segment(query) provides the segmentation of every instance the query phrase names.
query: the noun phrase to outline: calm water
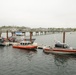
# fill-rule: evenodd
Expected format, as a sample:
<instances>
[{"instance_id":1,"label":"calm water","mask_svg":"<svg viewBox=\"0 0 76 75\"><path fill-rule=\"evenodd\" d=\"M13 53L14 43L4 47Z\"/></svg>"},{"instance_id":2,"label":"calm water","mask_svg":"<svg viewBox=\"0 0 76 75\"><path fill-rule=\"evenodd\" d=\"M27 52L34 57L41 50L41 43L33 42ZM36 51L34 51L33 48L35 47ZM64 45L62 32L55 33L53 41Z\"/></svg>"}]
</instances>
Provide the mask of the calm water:
<instances>
[{"instance_id":1,"label":"calm water","mask_svg":"<svg viewBox=\"0 0 76 75\"><path fill-rule=\"evenodd\" d=\"M12 46L9 46L5 47L0 47L0 75L76 75L76 57L75 55L71 56L73 55L63 55L47 54L43 53L43 50L38 49L35 51L22 50L18 49L13 49ZM35 42L39 43L37 44L49 45L54 46L55 41L58 40L62 42L62 33L58 33L60 34L55 34L45 35L37 36L33 37L37 39L36 40ZM75 48L76 48L76 33L66 33L66 43L67 43L71 46Z\"/></svg>"}]
</instances>

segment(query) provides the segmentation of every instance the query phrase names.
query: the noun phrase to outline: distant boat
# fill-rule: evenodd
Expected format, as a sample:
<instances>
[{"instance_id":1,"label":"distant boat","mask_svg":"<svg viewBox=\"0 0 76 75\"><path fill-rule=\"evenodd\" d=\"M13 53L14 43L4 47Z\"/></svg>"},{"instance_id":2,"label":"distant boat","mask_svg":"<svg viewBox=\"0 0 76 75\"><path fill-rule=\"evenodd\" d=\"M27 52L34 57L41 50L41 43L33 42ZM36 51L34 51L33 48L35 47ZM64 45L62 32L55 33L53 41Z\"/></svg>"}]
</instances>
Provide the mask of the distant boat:
<instances>
[{"instance_id":1,"label":"distant boat","mask_svg":"<svg viewBox=\"0 0 76 75\"><path fill-rule=\"evenodd\" d=\"M10 37L8 37L8 41L11 42L16 42L16 38L12 36Z\"/></svg>"},{"instance_id":2,"label":"distant boat","mask_svg":"<svg viewBox=\"0 0 76 75\"><path fill-rule=\"evenodd\" d=\"M22 36L23 35L22 32L18 31L19 32L15 32L16 36Z\"/></svg>"},{"instance_id":3,"label":"distant boat","mask_svg":"<svg viewBox=\"0 0 76 75\"><path fill-rule=\"evenodd\" d=\"M0 37L0 46L6 46L4 38Z\"/></svg>"}]
</instances>

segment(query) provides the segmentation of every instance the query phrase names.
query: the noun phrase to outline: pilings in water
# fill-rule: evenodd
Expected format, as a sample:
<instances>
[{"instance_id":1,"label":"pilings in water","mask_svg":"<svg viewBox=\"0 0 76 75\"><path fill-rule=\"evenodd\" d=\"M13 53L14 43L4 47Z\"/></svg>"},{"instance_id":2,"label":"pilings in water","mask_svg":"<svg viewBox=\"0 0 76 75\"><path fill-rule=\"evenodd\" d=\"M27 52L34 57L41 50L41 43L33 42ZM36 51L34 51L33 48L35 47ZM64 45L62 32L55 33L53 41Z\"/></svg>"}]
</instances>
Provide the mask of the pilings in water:
<instances>
[{"instance_id":1,"label":"pilings in water","mask_svg":"<svg viewBox=\"0 0 76 75\"><path fill-rule=\"evenodd\" d=\"M33 32L30 32L30 41L32 44L32 38Z\"/></svg>"},{"instance_id":2,"label":"pilings in water","mask_svg":"<svg viewBox=\"0 0 76 75\"><path fill-rule=\"evenodd\" d=\"M8 31L6 31L6 36L8 41Z\"/></svg>"},{"instance_id":3,"label":"pilings in water","mask_svg":"<svg viewBox=\"0 0 76 75\"><path fill-rule=\"evenodd\" d=\"M15 36L15 32L11 32L12 36Z\"/></svg>"},{"instance_id":4,"label":"pilings in water","mask_svg":"<svg viewBox=\"0 0 76 75\"><path fill-rule=\"evenodd\" d=\"M32 31L28 32L30 33L30 41L32 42L33 31L32 33ZM65 31L63 31L63 43L65 43ZM7 41L9 37L8 36L9 31L7 29L6 34L6 35ZM11 32L12 36L16 35L15 34L15 32ZM0 30L0 38L2 33ZM26 33L26 32L23 33L25 37ZM39 33L40 32L36 32L37 36ZM43 33L46 34L46 32Z\"/></svg>"},{"instance_id":5,"label":"pilings in water","mask_svg":"<svg viewBox=\"0 0 76 75\"><path fill-rule=\"evenodd\" d=\"M65 43L65 30L63 33L63 43Z\"/></svg>"},{"instance_id":6,"label":"pilings in water","mask_svg":"<svg viewBox=\"0 0 76 75\"><path fill-rule=\"evenodd\" d=\"M1 31L0 33L0 38L1 36Z\"/></svg>"}]
</instances>

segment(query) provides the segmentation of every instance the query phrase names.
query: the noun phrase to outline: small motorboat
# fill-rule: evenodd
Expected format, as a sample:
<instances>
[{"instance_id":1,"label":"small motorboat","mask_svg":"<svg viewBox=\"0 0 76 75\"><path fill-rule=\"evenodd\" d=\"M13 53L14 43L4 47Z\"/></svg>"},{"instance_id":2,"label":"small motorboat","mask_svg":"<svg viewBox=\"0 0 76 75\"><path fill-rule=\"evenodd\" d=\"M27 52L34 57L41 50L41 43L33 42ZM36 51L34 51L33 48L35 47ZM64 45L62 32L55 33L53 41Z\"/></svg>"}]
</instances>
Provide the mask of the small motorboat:
<instances>
[{"instance_id":1,"label":"small motorboat","mask_svg":"<svg viewBox=\"0 0 76 75\"><path fill-rule=\"evenodd\" d=\"M49 47L51 46L47 47L44 47L43 50L45 53L49 53L62 54L76 54L76 49L72 49L74 48L68 46L67 44L63 43L57 43L56 42L55 47Z\"/></svg>"},{"instance_id":2,"label":"small motorboat","mask_svg":"<svg viewBox=\"0 0 76 75\"><path fill-rule=\"evenodd\" d=\"M37 43L32 43L29 41L21 41L21 42L17 44L13 44L12 47L14 48L25 49L29 50L33 50L37 49Z\"/></svg>"},{"instance_id":3,"label":"small motorboat","mask_svg":"<svg viewBox=\"0 0 76 75\"><path fill-rule=\"evenodd\" d=\"M4 46L2 47L6 46L6 42L5 42L4 38L0 37L0 46Z\"/></svg>"}]
</instances>

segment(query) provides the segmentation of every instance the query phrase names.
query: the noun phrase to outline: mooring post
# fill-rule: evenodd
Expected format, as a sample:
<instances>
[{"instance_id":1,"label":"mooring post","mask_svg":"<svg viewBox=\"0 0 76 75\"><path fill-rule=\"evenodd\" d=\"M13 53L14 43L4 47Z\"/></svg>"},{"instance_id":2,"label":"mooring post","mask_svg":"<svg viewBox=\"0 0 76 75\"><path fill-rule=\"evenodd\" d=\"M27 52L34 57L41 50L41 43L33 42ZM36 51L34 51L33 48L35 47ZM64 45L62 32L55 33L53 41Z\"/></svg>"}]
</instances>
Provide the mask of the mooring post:
<instances>
[{"instance_id":1,"label":"mooring post","mask_svg":"<svg viewBox=\"0 0 76 75\"><path fill-rule=\"evenodd\" d=\"M63 33L63 43L65 43L65 30Z\"/></svg>"},{"instance_id":2,"label":"mooring post","mask_svg":"<svg viewBox=\"0 0 76 75\"><path fill-rule=\"evenodd\" d=\"M1 36L1 31L0 33L0 38Z\"/></svg>"},{"instance_id":3,"label":"mooring post","mask_svg":"<svg viewBox=\"0 0 76 75\"><path fill-rule=\"evenodd\" d=\"M46 36L46 31L44 33Z\"/></svg>"},{"instance_id":4,"label":"mooring post","mask_svg":"<svg viewBox=\"0 0 76 75\"><path fill-rule=\"evenodd\" d=\"M7 29L6 33L7 41L8 39L8 31Z\"/></svg>"},{"instance_id":5,"label":"mooring post","mask_svg":"<svg viewBox=\"0 0 76 75\"><path fill-rule=\"evenodd\" d=\"M30 41L32 44L32 33L34 32L30 32Z\"/></svg>"}]
</instances>

